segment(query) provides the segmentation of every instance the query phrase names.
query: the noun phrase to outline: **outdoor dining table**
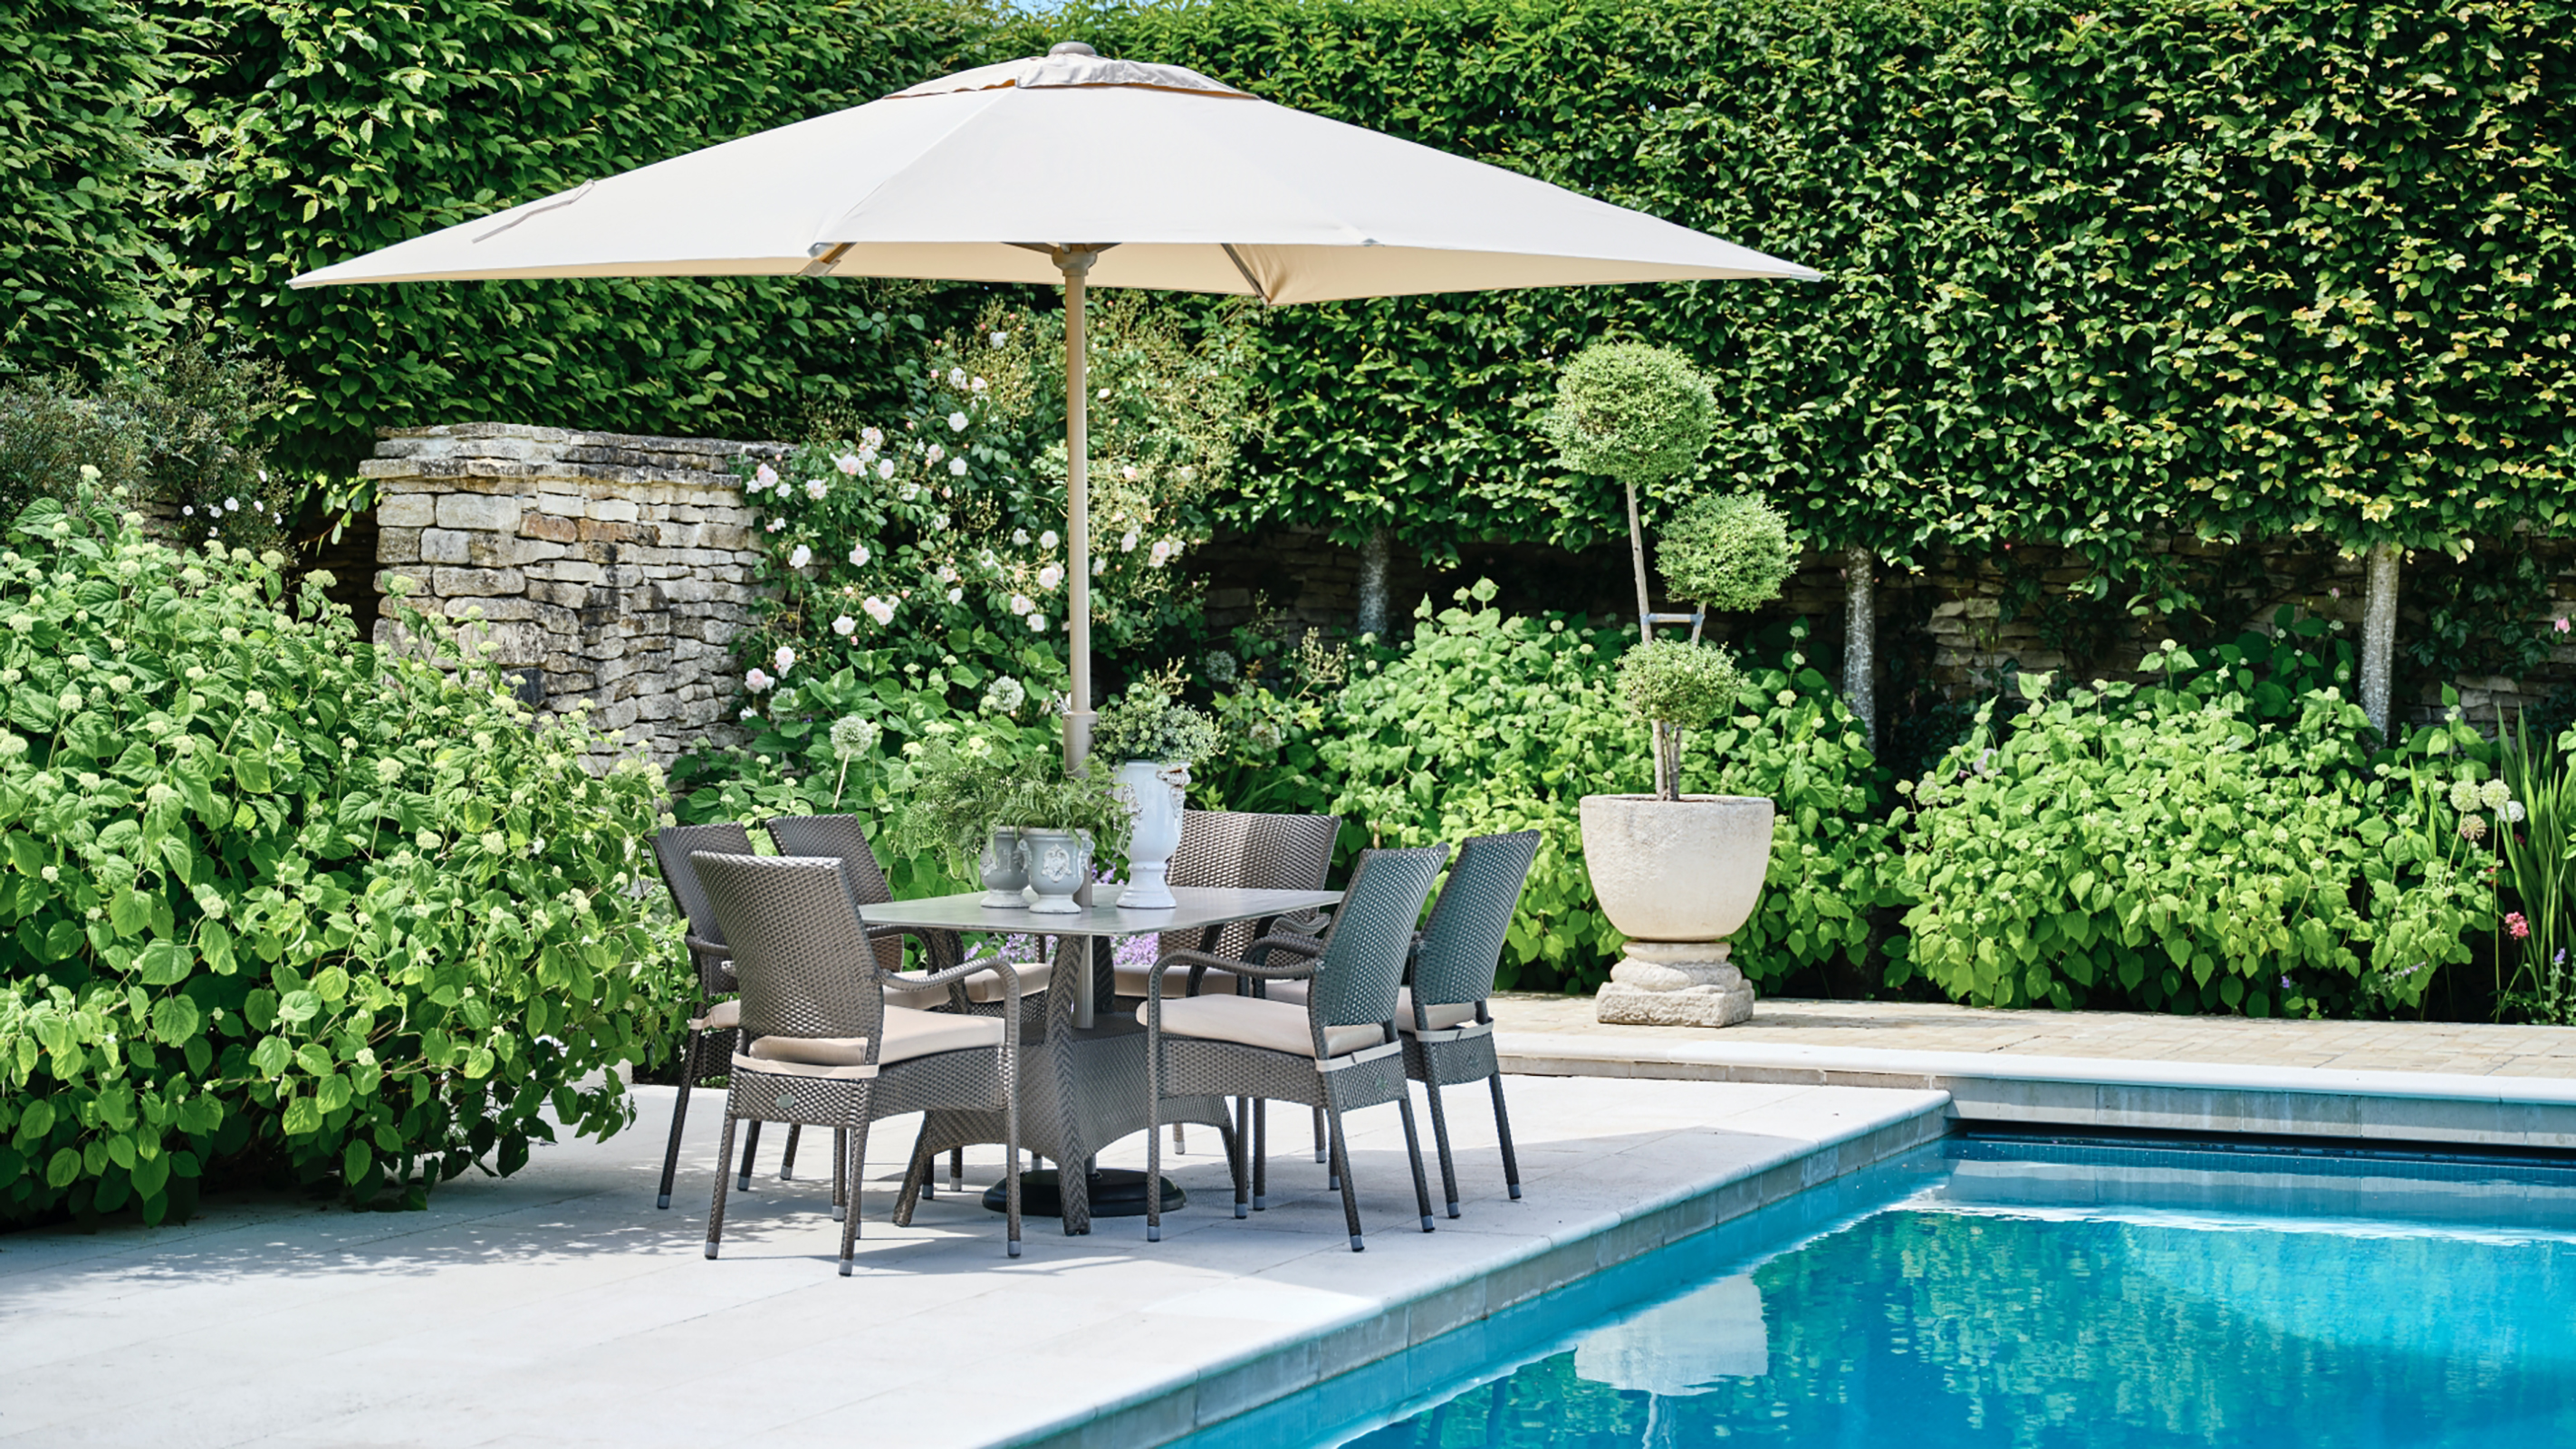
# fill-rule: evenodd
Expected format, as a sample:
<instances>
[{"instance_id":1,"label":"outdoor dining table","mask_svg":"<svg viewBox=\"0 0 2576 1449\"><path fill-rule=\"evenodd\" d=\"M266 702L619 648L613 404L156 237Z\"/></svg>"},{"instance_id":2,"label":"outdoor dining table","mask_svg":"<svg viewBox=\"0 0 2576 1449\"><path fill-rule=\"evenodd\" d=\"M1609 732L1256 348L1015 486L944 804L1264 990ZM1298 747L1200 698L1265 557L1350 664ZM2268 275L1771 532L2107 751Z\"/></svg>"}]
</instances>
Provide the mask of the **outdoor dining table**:
<instances>
[{"instance_id":1,"label":"outdoor dining table","mask_svg":"<svg viewBox=\"0 0 2576 1449\"><path fill-rule=\"evenodd\" d=\"M1123 1200L1110 1213L1142 1213L1142 1174L1090 1172L1091 1159L1101 1147L1146 1128L1150 1121L1145 1027L1115 1009L1114 943L1120 938L1171 932L1200 934L1193 946L1211 946L1223 926L1268 921L1339 904L1340 891L1172 887L1174 908L1125 910L1104 901L1067 914L985 907L980 892L861 906L865 924L976 934L1054 936L1058 946L1039 1034L1020 1045L1020 1141L1025 1148L1058 1164L1057 1194L1031 1194L1024 1182L1024 1212L1041 1216L1044 1196L1058 1196L1066 1234L1088 1233L1097 1189L1110 1188ZM931 1157L952 1147L1003 1141L1000 1112L939 1111L928 1114L895 1221L907 1222ZM1229 1128L1231 1124L1221 1098L1164 1104L1163 1119Z\"/></svg>"}]
</instances>

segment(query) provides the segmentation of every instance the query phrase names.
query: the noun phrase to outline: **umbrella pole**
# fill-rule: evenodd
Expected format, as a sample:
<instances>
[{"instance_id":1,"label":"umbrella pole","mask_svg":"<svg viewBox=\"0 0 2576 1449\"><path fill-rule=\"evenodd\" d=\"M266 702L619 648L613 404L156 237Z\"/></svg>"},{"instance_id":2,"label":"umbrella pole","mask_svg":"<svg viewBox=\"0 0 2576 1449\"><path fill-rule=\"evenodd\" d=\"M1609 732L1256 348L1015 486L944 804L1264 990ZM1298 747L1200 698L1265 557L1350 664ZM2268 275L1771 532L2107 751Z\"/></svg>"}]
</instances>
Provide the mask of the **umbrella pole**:
<instances>
[{"instance_id":1,"label":"umbrella pole","mask_svg":"<svg viewBox=\"0 0 2576 1449\"><path fill-rule=\"evenodd\" d=\"M1064 276L1067 408L1069 639L1071 678L1071 695L1064 736L1064 764L1069 775L1084 772L1095 716L1092 707L1090 643L1090 547L1087 474L1087 272L1098 252L1089 250L1061 250L1054 256Z\"/></svg>"}]
</instances>

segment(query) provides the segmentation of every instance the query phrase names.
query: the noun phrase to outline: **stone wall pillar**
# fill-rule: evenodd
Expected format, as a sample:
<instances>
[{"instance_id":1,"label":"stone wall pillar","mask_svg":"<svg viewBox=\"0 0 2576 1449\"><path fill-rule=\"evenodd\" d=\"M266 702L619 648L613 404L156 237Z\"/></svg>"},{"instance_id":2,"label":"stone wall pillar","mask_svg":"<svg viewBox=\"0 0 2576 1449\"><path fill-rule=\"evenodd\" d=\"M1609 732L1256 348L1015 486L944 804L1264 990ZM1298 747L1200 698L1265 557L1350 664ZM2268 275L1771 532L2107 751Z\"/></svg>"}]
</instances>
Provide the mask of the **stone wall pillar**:
<instances>
[{"instance_id":1,"label":"stone wall pillar","mask_svg":"<svg viewBox=\"0 0 2576 1449\"><path fill-rule=\"evenodd\" d=\"M736 688L731 642L751 622L757 554L733 465L738 457L783 457L783 445L639 436L488 423L388 431L360 472L377 484L380 568L417 584L407 603L468 624L468 636L496 644L495 663L521 678L521 694L545 713L565 713L587 700L594 725L665 764L690 747L735 738L722 715ZM390 596L375 629L379 642L399 642Z\"/></svg>"}]
</instances>

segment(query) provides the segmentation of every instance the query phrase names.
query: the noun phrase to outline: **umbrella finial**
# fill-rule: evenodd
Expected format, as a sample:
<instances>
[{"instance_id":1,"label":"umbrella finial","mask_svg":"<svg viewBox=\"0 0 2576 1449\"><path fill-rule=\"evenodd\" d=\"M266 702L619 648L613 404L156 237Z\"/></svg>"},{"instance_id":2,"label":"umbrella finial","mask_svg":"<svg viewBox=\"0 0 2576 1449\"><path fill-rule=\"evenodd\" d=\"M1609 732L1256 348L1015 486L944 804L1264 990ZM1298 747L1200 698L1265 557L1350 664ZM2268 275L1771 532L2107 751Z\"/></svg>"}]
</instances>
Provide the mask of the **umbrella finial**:
<instances>
[{"instance_id":1,"label":"umbrella finial","mask_svg":"<svg viewBox=\"0 0 2576 1449\"><path fill-rule=\"evenodd\" d=\"M1078 41L1068 41L1054 44L1047 53L1051 56L1097 56L1096 49L1087 43Z\"/></svg>"}]
</instances>

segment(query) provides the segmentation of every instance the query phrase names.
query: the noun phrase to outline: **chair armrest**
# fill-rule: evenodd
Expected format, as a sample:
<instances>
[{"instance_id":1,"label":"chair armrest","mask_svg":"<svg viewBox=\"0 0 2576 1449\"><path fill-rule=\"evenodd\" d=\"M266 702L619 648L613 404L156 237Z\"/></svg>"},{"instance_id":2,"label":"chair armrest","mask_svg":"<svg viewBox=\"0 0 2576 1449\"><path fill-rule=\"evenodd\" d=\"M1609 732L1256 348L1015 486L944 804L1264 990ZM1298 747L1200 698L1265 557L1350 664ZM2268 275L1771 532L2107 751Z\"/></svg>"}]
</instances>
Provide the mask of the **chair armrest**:
<instances>
[{"instance_id":1,"label":"chair armrest","mask_svg":"<svg viewBox=\"0 0 2576 1449\"><path fill-rule=\"evenodd\" d=\"M1268 965L1267 958L1275 952L1283 951L1311 958L1320 957L1324 949L1320 940L1302 935L1277 936L1265 934L1246 948L1245 964Z\"/></svg>"}]
</instances>

